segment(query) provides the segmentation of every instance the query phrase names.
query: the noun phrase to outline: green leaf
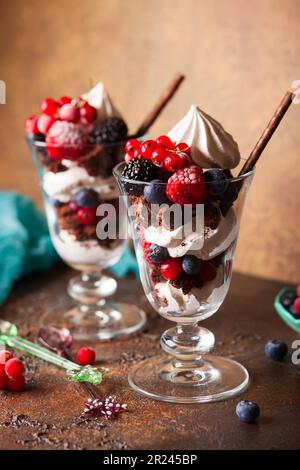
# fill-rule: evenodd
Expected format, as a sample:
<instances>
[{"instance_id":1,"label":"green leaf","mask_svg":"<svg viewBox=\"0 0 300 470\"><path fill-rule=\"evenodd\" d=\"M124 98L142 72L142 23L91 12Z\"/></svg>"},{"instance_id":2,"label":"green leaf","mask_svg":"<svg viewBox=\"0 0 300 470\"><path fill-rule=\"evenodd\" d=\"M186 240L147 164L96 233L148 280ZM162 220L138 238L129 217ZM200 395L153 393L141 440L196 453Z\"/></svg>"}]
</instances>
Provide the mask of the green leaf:
<instances>
[{"instance_id":1,"label":"green leaf","mask_svg":"<svg viewBox=\"0 0 300 470\"><path fill-rule=\"evenodd\" d=\"M82 382L88 382L94 385L97 385L101 383L103 379L103 371L101 371L88 365L88 366L81 367L79 370L69 370L68 373L69 377L71 381Z\"/></svg>"}]
</instances>

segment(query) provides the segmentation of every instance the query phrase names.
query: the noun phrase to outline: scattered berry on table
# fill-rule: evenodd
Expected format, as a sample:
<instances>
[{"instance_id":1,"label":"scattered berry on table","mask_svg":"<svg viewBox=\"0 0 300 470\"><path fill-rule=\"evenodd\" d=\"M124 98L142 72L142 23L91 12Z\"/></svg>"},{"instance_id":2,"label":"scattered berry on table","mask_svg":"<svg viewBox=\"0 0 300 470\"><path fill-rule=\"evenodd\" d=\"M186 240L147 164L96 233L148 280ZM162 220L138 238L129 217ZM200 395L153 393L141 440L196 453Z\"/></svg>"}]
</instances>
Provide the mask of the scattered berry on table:
<instances>
[{"instance_id":1,"label":"scattered berry on table","mask_svg":"<svg viewBox=\"0 0 300 470\"><path fill-rule=\"evenodd\" d=\"M175 144L169 137L165 135L160 135L156 140L157 144L165 148L166 149L170 150L174 150L175 148Z\"/></svg>"},{"instance_id":2,"label":"scattered berry on table","mask_svg":"<svg viewBox=\"0 0 300 470\"><path fill-rule=\"evenodd\" d=\"M96 416L103 417L107 419L115 418L121 413L127 411L127 404L121 404L118 399L114 396L110 396L105 399L88 399L85 405L84 414L96 417Z\"/></svg>"},{"instance_id":3,"label":"scattered berry on table","mask_svg":"<svg viewBox=\"0 0 300 470\"><path fill-rule=\"evenodd\" d=\"M47 98L43 100L41 104L41 112L49 116L54 116L58 110L59 106L59 103L55 100L52 98Z\"/></svg>"},{"instance_id":4,"label":"scattered berry on table","mask_svg":"<svg viewBox=\"0 0 300 470\"><path fill-rule=\"evenodd\" d=\"M6 388L10 391L15 392L19 392L23 390L25 386L25 379L23 375L20 375L13 379L8 377L6 379Z\"/></svg>"},{"instance_id":5,"label":"scattered berry on table","mask_svg":"<svg viewBox=\"0 0 300 470\"><path fill-rule=\"evenodd\" d=\"M166 191L167 195L172 202L182 204L200 204L204 202L206 194L204 180L204 176L203 171L200 167L194 166L187 167L173 174L169 179L167 184Z\"/></svg>"},{"instance_id":6,"label":"scattered berry on table","mask_svg":"<svg viewBox=\"0 0 300 470\"><path fill-rule=\"evenodd\" d=\"M79 121L80 117L80 111L78 107L74 104L70 103L67 103L62 106L59 110L59 116L61 120L76 123Z\"/></svg>"},{"instance_id":7,"label":"scattered berry on table","mask_svg":"<svg viewBox=\"0 0 300 470\"><path fill-rule=\"evenodd\" d=\"M0 353L0 364L5 364L9 359L13 358L13 356L11 352L6 350L1 350Z\"/></svg>"},{"instance_id":8,"label":"scattered berry on table","mask_svg":"<svg viewBox=\"0 0 300 470\"><path fill-rule=\"evenodd\" d=\"M294 313L300 317L300 297L298 297L294 300L293 305L293 310L296 312Z\"/></svg>"},{"instance_id":9,"label":"scattered berry on table","mask_svg":"<svg viewBox=\"0 0 300 470\"><path fill-rule=\"evenodd\" d=\"M145 186L144 189L144 197L146 201L152 204L160 204L167 203L168 199L166 195L165 185L161 180L157 179L150 181L150 183Z\"/></svg>"},{"instance_id":10,"label":"scattered berry on table","mask_svg":"<svg viewBox=\"0 0 300 470\"><path fill-rule=\"evenodd\" d=\"M56 121L57 120L53 117L46 114L42 114L38 119L37 124L38 131L43 134L47 134L52 126Z\"/></svg>"},{"instance_id":11,"label":"scattered berry on table","mask_svg":"<svg viewBox=\"0 0 300 470\"><path fill-rule=\"evenodd\" d=\"M6 385L6 381L7 379L6 375L3 368L2 370L1 368L1 364L0 366L0 390L1 390L5 389Z\"/></svg>"},{"instance_id":12,"label":"scattered berry on table","mask_svg":"<svg viewBox=\"0 0 300 470\"><path fill-rule=\"evenodd\" d=\"M158 146L156 141L152 140L146 140L148 141L144 141L141 145L141 153L143 157L147 159L151 159L152 154L156 147Z\"/></svg>"},{"instance_id":13,"label":"scattered berry on table","mask_svg":"<svg viewBox=\"0 0 300 470\"><path fill-rule=\"evenodd\" d=\"M185 255L182 261L182 265L183 271L187 274L191 275L195 275L199 273L202 268L202 266L203 262L195 256L193 255Z\"/></svg>"},{"instance_id":14,"label":"scattered berry on table","mask_svg":"<svg viewBox=\"0 0 300 470\"><path fill-rule=\"evenodd\" d=\"M161 264L161 273L163 277L167 280L173 280L177 278L182 272L182 259L180 258L169 258Z\"/></svg>"},{"instance_id":15,"label":"scattered berry on table","mask_svg":"<svg viewBox=\"0 0 300 470\"><path fill-rule=\"evenodd\" d=\"M167 248L160 246L156 244L151 244L149 250L149 255L148 255L151 262L158 263L158 264L164 262L169 256Z\"/></svg>"},{"instance_id":16,"label":"scattered berry on table","mask_svg":"<svg viewBox=\"0 0 300 470\"><path fill-rule=\"evenodd\" d=\"M96 356L95 350L93 348L89 347L82 347L78 350L77 355L77 362L81 365L90 365L94 364Z\"/></svg>"},{"instance_id":17,"label":"scattered berry on table","mask_svg":"<svg viewBox=\"0 0 300 470\"><path fill-rule=\"evenodd\" d=\"M23 375L24 371L24 367L23 362L16 358L10 358L5 364L5 372L8 377L12 379L16 379Z\"/></svg>"},{"instance_id":18,"label":"scattered berry on table","mask_svg":"<svg viewBox=\"0 0 300 470\"><path fill-rule=\"evenodd\" d=\"M90 188L82 188L78 191L77 191L74 197L74 200L77 205L84 208L94 208L98 206L100 201L99 202L99 197L98 193L94 190Z\"/></svg>"},{"instance_id":19,"label":"scattered berry on table","mask_svg":"<svg viewBox=\"0 0 300 470\"><path fill-rule=\"evenodd\" d=\"M228 187L229 183L227 178L223 171L219 169L210 169L212 170L207 170L204 174L205 182L208 183L206 187L209 194L214 197L214 196L218 196L224 193Z\"/></svg>"},{"instance_id":20,"label":"scattered berry on table","mask_svg":"<svg viewBox=\"0 0 300 470\"><path fill-rule=\"evenodd\" d=\"M100 124L95 127L91 133L91 142L99 144L111 144L124 141L127 138L128 128L126 124L123 119L116 117L109 117L104 121Z\"/></svg>"},{"instance_id":21,"label":"scattered berry on table","mask_svg":"<svg viewBox=\"0 0 300 470\"><path fill-rule=\"evenodd\" d=\"M96 210L93 208L81 208L77 210L76 217L78 221L78 222L85 225L94 223L96 220Z\"/></svg>"},{"instance_id":22,"label":"scattered berry on table","mask_svg":"<svg viewBox=\"0 0 300 470\"><path fill-rule=\"evenodd\" d=\"M269 340L265 345L265 353L268 358L273 360L276 361L282 361L286 356L288 352L288 348L286 344L286 343L283 342L278 340Z\"/></svg>"},{"instance_id":23,"label":"scattered berry on table","mask_svg":"<svg viewBox=\"0 0 300 470\"><path fill-rule=\"evenodd\" d=\"M260 414L260 410L259 405L251 401L245 400L243 400L238 403L236 407L236 413L239 418L242 422L249 423L253 423L256 421Z\"/></svg>"}]
</instances>

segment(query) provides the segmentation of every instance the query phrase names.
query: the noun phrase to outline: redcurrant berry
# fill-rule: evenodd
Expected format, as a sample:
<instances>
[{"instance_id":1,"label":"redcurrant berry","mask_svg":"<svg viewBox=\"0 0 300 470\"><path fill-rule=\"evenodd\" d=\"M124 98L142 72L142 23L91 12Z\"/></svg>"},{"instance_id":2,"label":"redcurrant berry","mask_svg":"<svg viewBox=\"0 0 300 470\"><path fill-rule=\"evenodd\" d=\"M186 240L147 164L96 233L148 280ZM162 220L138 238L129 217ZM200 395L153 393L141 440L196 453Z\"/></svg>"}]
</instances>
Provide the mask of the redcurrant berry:
<instances>
[{"instance_id":1,"label":"redcurrant berry","mask_svg":"<svg viewBox=\"0 0 300 470\"><path fill-rule=\"evenodd\" d=\"M21 375L14 379L12 379L8 377L6 379L6 388L10 391L15 392L19 392L23 390L25 386L25 379L23 375Z\"/></svg>"},{"instance_id":2,"label":"redcurrant berry","mask_svg":"<svg viewBox=\"0 0 300 470\"><path fill-rule=\"evenodd\" d=\"M169 150L173 150L175 149L175 145L168 136L164 135L160 135L156 140L157 144Z\"/></svg>"},{"instance_id":3,"label":"redcurrant berry","mask_svg":"<svg viewBox=\"0 0 300 470\"><path fill-rule=\"evenodd\" d=\"M47 98L43 100L41 104L41 112L49 116L54 116L56 113L59 107L59 103L55 100L52 98Z\"/></svg>"},{"instance_id":4,"label":"redcurrant berry","mask_svg":"<svg viewBox=\"0 0 300 470\"><path fill-rule=\"evenodd\" d=\"M12 358L13 358L13 356L11 352L6 350L1 350L0 353L0 364L4 364L9 360Z\"/></svg>"},{"instance_id":5,"label":"redcurrant berry","mask_svg":"<svg viewBox=\"0 0 300 470\"><path fill-rule=\"evenodd\" d=\"M93 208L83 208L79 209L76 215L77 220L82 224L91 224L95 222L96 218L96 210Z\"/></svg>"},{"instance_id":6,"label":"redcurrant berry","mask_svg":"<svg viewBox=\"0 0 300 470\"><path fill-rule=\"evenodd\" d=\"M72 99L70 97L66 96L62 96L59 100L58 102L61 107L62 105L71 103Z\"/></svg>"},{"instance_id":7,"label":"redcurrant berry","mask_svg":"<svg viewBox=\"0 0 300 470\"><path fill-rule=\"evenodd\" d=\"M87 103L86 103L81 107L80 108L80 118L83 123L85 123L90 124L94 122L97 116L97 109Z\"/></svg>"},{"instance_id":8,"label":"redcurrant berry","mask_svg":"<svg viewBox=\"0 0 300 470\"><path fill-rule=\"evenodd\" d=\"M148 141L144 141L141 146L141 152L142 156L146 159L151 159L151 158L153 151L157 146L157 145L156 141L152 140L146 140Z\"/></svg>"},{"instance_id":9,"label":"redcurrant berry","mask_svg":"<svg viewBox=\"0 0 300 470\"><path fill-rule=\"evenodd\" d=\"M189 155L190 155L190 151L191 151L190 147L188 146L189 145L183 142L181 142L176 145L176 149Z\"/></svg>"},{"instance_id":10,"label":"redcurrant berry","mask_svg":"<svg viewBox=\"0 0 300 470\"><path fill-rule=\"evenodd\" d=\"M184 168L185 164L184 159L179 155L175 153L168 152L168 156L165 158L164 165L167 171L171 172L175 172L183 168Z\"/></svg>"},{"instance_id":11,"label":"redcurrant berry","mask_svg":"<svg viewBox=\"0 0 300 470\"><path fill-rule=\"evenodd\" d=\"M168 152L162 147L157 147L152 153L151 159L152 163L159 167L164 167L164 161L167 156L168 156Z\"/></svg>"},{"instance_id":12,"label":"redcurrant berry","mask_svg":"<svg viewBox=\"0 0 300 470\"><path fill-rule=\"evenodd\" d=\"M22 376L24 372L24 367L23 362L16 358L11 358L6 362L5 367L5 372L8 377L14 379L18 378L21 374Z\"/></svg>"},{"instance_id":13,"label":"redcurrant berry","mask_svg":"<svg viewBox=\"0 0 300 470\"><path fill-rule=\"evenodd\" d=\"M90 365L94 364L96 356L95 350L93 348L87 347L82 347L78 350L77 355L77 362L82 365Z\"/></svg>"},{"instance_id":14,"label":"redcurrant berry","mask_svg":"<svg viewBox=\"0 0 300 470\"><path fill-rule=\"evenodd\" d=\"M167 280L173 280L175 279L181 274L182 270L182 259L180 258L169 258L161 264L161 273L163 277Z\"/></svg>"},{"instance_id":15,"label":"redcurrant berry","mask_svg":"<svg viewBox=\"0 0 300 470\"><path fill-rule=\"evenodd\" d=\"M31 134L35 134L39 132L37 124L38 120L38 117L34 115L30 115L26 120L25 124L25 128L26 132Z\"/></svg>"},{"instance_id":16,"label":"redcurrant berry","mask_svg":"<svg viewBox=\"0 0 300 470\"><path fill-rule=\"evenodd\" d=\"M46 114L42 114L38 119L37 125L39 133L46 134L49 130L52 125L53 125L56 120L55 118Z\"/></svg>"},{"instance_id":17,"label":"redcurrant berry","mask_svg":"<svg viewBox=\"0 0 300 470\"><path fill-rule=\"evenodd\" d=\"M134 152L136 149L140 149L141 143L136 139L131 139L127 141L125 147L126 153L132 157L133 157Z\"/></svg>"}]
</instances>

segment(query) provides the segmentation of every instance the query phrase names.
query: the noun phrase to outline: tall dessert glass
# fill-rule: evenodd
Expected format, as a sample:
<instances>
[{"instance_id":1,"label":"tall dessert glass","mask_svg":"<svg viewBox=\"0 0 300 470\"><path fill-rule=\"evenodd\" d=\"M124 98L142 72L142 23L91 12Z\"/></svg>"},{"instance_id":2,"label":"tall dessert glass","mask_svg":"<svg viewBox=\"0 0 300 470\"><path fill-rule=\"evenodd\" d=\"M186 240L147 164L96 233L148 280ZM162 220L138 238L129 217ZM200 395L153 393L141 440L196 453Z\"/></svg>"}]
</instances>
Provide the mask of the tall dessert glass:
<instances>
[{"instance_id":1,"label":"tall dessert glass","mask_svg":"<svg viewBox=\"0 0 300 470\"><path fill-rule=\"evenodd\" d=\"M79 305L64 313L52 312L42 317L42 322L63 325L71 329L75 338L81 340L106 340L135 333L142 329L146 320L144 312L135 306L124 303L112 303L104 299L114 294L117 288L117 281L112 277L102 273L103 269L115 264L120 258L126 246L126 217L120 216L119 193L117 185L112 175L112 169L119 159L124 150L124 143L96 145L85 145L83 149L78 145L50 145L38 140L28 139L29 145L35 160L40 179L51 238L58 253L67 264L81 273L72 279L68 283L68 293Z\"/></svg>"},{"instance_id":2,"label":"tall dessert glass","mask_svg":"<svg viewBox=\"0 0 300 470\"><path fill-rule=\"evenodd\" d=\"M231 359L209 354L214 345L215 339L212 332L200 325L202 321L216 313L224 301L230 285L233 261L244 202L251 183L254 170L240 177L229 177L226 182L227 190L218 198L211 197L210 182L197 183L191 184L190 191L194 193L205 191L208 196L203 204L191 205L172 204L170 201L163 204L151 204L145 198L145 190L151 183L131 180L122 176L125 163L119 163L113 171L126 202L140 271L141 281L146 295L151 305L160 315L176 324L161 335L161 348L168 355L153 357L137 365L129 374L129 383L134 390L148 397L165 401L186 403L215 401L231 397L243 391L249 382L248 372L242 365ZM163 201L166 184L157 182L155 192ZM187 263L186 271L190 270L191 274L182 271L182 263Z\"/></svg>"}]
</instances>

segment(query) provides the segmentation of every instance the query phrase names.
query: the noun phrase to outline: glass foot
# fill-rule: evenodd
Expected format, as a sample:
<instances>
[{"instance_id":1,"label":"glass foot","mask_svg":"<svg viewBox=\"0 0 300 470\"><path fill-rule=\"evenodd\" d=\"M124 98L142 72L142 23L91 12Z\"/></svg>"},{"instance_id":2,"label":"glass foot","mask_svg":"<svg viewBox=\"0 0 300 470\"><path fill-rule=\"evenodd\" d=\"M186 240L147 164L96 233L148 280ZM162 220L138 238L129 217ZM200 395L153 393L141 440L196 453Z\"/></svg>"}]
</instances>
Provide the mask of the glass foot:
<instances>
[{"instance_id":1,"label":"glass foot","mask_svg":"<svg viewBox=\"0 0 300 470\"><path fill-rule=\"evenodd\" d=\"M43 326L51 324L52 326L69 328L75 340L84 341L94 341L98 340L103 341L136 334L144 329L146 322L146 315L143 310L131 304L123 303L119 303L104 302L98 306L82 305L79 307L75 307L64 313L59 312L55 313L52 312L43 316L41 322Z\"/></svg>"},{"instance_id":2,"label":"glass foot","mask_svg":"<svg viewBox=\"0 0 300 470\"><path fill-rule=\"evenodd\" d=\"M197 365L194 363L182 362L162 356L151 358L137 365L130 373L128 377L129 385L137 392L150 398L169 402L180 403L202 403L222 400L227 398L231 398L242 392L247 388L249 381L249 375L245 367L233 360L217 356L206 354L204 360L199 360Z\"/></svg>"}]
</instances>

